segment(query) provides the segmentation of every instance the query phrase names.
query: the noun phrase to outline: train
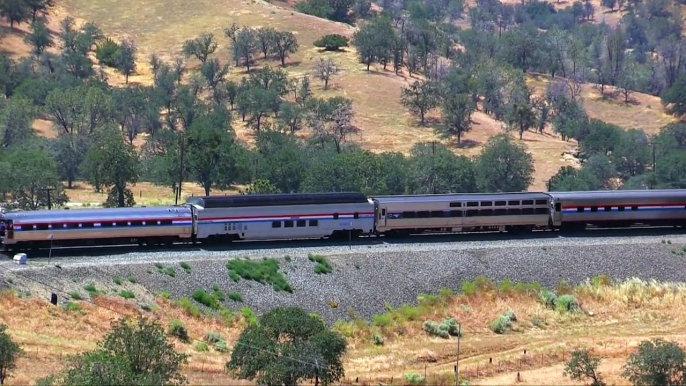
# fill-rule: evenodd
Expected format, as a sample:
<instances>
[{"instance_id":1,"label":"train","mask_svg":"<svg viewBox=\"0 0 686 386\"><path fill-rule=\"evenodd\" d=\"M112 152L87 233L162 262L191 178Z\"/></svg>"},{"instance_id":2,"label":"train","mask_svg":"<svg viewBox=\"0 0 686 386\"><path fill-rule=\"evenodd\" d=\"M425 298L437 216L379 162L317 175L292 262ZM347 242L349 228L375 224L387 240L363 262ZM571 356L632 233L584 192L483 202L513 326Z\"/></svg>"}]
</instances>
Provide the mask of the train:
<instances>
[{"instance_id":1,"label":"train","mask_svg":"<svg viewBox=\"0 0 686 386\"><path fill-rule=\"evenodd\" d=\"M0 245L4 251L19 251L58 247L120 245L169 245L181 243L220 244L238 241L311 239L316 238L346 239L360 236L387 237L429 233L458 233L484 231L523 233L535 230L560 231L578 231L593 227L607 228L641 226L666 226L683 227L686 223L686 190L635 190L564 192L525 192L474 194L468 193L412 195L365 195L357 192L240 195L191 197L181 206L116 208L106 209L17 211L0 213Z\"/></svg>"}]
</instances>

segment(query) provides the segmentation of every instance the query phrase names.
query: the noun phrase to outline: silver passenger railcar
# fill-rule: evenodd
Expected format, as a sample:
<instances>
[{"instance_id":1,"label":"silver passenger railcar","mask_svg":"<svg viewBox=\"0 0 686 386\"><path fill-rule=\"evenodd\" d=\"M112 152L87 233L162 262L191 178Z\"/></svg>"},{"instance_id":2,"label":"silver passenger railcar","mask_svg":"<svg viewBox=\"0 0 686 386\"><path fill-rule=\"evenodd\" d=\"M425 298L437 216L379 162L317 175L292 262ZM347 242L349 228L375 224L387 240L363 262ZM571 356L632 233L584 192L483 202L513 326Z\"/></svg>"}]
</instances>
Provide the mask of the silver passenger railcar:
<instances>
[{"instance_id":1,"label":"silver passenger railcar","mask_svg":"<svg viewBox=\"0 0 686 386\"><path fill-rule=\"evenodd\" d=\"M21 247L34 248L53 246L98 245L125 244L133 243L144 244L170 243L176 241L190 241L193 234L193 223L191 207L152 207L150 208L123 208L80 210L48 210L13 212L5 213L3 219L6 228L3 243L6 249L16 249Z\"/></svg>"},{"instance_id":2,"label":"silver passenger railcar","mask_svg":"<svg viewBox=\"0 0 686 386\"><path fill-rule=\"evenodd\" d=\"M197 239L204 242L242 240L295 239L304 238L318 238L349 235L372 234L374 229L374 204L361 193L326 193L324 194L280 194L194 197L188 200L187 204L194 207L197 212Z\"/></svg>"},{"instance_id":3,"label":"silver passenger railcar","mask_svg":"<svg viewBox=\"0 0 686 386\"><path fill-rule=\"evenodd\" d=\"M376 232L382 234L423 232L426 231L443 231L452 232L482 230L518 231L550 226L551 197L544 193L504 193L500 194L454 194L391 196L373 196L377 211Z\"/></svg>"},{"instance_id":4,"label":"silver passenger railcar","mask_svg":"<svg viewBox=\"0 0 686 386\"><path fill-rule=\"evenodd\" d=\"M686 190L640 190L636 191L624 190L617 191L558 192L548 193L553 197L555 208L553 216L553 222L556 227L576 229L584 229L587 225L624 227L638 224L653 225L686 225Z\"/></svg>"}]
</instances>

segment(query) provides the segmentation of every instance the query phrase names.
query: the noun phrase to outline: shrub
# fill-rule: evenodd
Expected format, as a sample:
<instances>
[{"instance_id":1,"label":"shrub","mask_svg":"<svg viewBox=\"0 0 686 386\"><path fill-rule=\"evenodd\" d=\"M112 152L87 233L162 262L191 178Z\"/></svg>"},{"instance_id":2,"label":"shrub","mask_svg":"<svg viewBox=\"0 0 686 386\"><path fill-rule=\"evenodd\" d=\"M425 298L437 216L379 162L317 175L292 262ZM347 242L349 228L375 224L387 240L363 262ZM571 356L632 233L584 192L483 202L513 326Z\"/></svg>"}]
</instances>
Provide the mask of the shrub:
<instances>
[{"instance_id":1,"label":"shrub","mask_svg":"<svg viewBox=\"0 0 686 386\"><path fill-rule=\"evenodd\" d=\"M84 290L85 290L90 293L89 294L93 295L98 293L98 291L94 285L95 284L86 284L88 285L84 286Z\"/></svg>"},{"instance_id":2,"label":"shrub","mask_svg":"<svg viewBox=\"0 0 686 386\"><path fill-rule=\"evenodd\" d=\"M291 256L289 255L285 255L284 260L287 262L291 262L292 260Z\"/></svg>"},{"instance_id":3,"label":"shrub","mask_svg":"<svg viewBox=\"0 0 686 386\"><path fill-rule=\"evenodd\" d=\"M558 300L556 294L548 290L542 290L539 296L541 301L545 306L547 308L551 309L555 309Z\"/></svg>"},{"instance_id":4,"label":"shrub","mask_svg":"<svg viewBox=\"0 0 686 386\"><path fill-rule=\"evenodd\" d=\"M558 296L566 294L570 294L573 292L573 288L571 284L565 280L561 280L555 287L555 292Z\"/></svg>"},{"instance_id":5,"label":"shrub","mask_svg":"<svg viewBox=\"0 0 686 386\"><path fill-rule=\"evenodd\" d=\"M544 320L537 316L534 316L531 321L532 325L534 326L542 329L545 328L546 324Z\"/></svg>"},{"instance_id":6,"label":"shrub","mask_svg":"<svg viewBox=\"0 0 686 386\"><path fill-rule=\"evenodd\" d=\"M140 308L145 311L147 312L151 312L152 310L151 306L147 304L140 304Z\"/></svg>"},{"instance_id":7,"label":"shrub","mask_svg":"<svg viewBox=\"0 0 686 386\"><path fill-rule=\"evenodd\" d=\"M447 329L441 328L441 324L428 320L423 323L422 327L425 332L430 335L440 337L446 339L448 339L450 336Z\"/></svg>"},{"instance_id":8,"label":"shrub","mask_svg":"<svg viewBox=\"0 0 686 386\"><path fill-rule=\"evenodd\" d=\"M225 308L221 308L219 311L219 317L225 326L229 327L233 326L236 315L229 309Z\"/></svg>"},{"instance_id":9,"label":"shrub","mask_svg":"<svg viewBox=\"0 0 686 386\"><path fill-rule=\"evenodd\" d=\"M557 298L557 310L563 312L575 312L579 310L579 305L577 301L574 296L567 294L568 295L563 295Z\"/></svg>"},{"instance_id":10,"label":"shrub","mask_svg":"<svg viewBox=\"0 0 686 386\"><path fill-rule=\"evenodd\" d=\"M181 321L177 320L172 320L169 325L168 335L176 337L183 342L188 342L189 338L187 330L185 326Z\"/></svg>"},{"instance_id":11,"label":"shrub","mask_svg":"<svg viewBox=\"0 0 686 386\"><path fill-rule=\"evenodd\" d=\"M155 295L161 297L165 299L170 299L171 295L168 291L160 291Z\"/></svg>"},{"instance_id":12,"label":"shrub","mask_svg":"<svg viewBox=\"0 0 686 386\"><path fill-rule=\"evenodd\" d=\"M111 67L116 67L117 62L117 58L120 47L115 41L108 37L97 46L95 53L98 60L101 64Z\"/></svg>"},{"instance_id":13,"label":"shrub","mask_svg":"<svg viewBox=\"0 0 686 386\"><path fill-rule=\"evenodd\" d=\"M348 47L348 38L338 34L330 34L326 35L314 42L314 46L322 48L323 47L327 51L339 51L341 47Z\"/></svg>"},{"instance_id":14,"label":"shrub","mask_svg":"<svg viewBox=\"0 0 686 386\"><path fill-rule=\"evenodd\" d=\"M231 300L238 302L243 302L243 299L241 294L237 292L231 292L229 293L228 294L228 298Z\"/></svg>"},{"instance_id":15,"label":"shrub","mask_svg":"<svg viewBox=\"0 0 686 386\"><path fill-rule=\"evenodd\" d=\"M185 273L189 273L191 272L191 268L189 264L185 262L181 262L180 265L182 269L185 269L183 270L187 272Z\"/></svg>"},{"instance_id":16,"label":"shrub","mask_svg":"<svg viewBox=\"0 0 686 386\"><path fill-rule=\"evenodd\" d=\"M408 385L424 385L425 383L425 379L424 377L417 373L406 373L404 376L405 380Z\"/></svg>"},{"instance_id":17,"label":"shrub","mask_svg":"<svg viewBox=\"0 0 686 386\"><path fill-rule=\"evenodd\" d=\"M163 273L171 277L175 277L176 276L176 272L173 267L168 267L164 269Z\"/></svg>"},{"instance_id":18,"label":"shrub","mask_svg":"<svg viewBox=\"0 0 686 386\"><path fill-rule=\"evenodd\" d=\"M216 298L218 302L222 302L225 300L225 296L224 293L219 290L215 289L216 290L213 290L212 296Z\"/></svg>"},{"instance_id":19,"label":"shrub","mask_svg":"<svg viewBox=\"0 0 686 386\"><path fill-rule=\"evenodd\" d=\"M227 345L225 341L224 340L220 340L214 344L214 349L219 352L224 353L228 352L229 350Z\"/></svg>"},{"instance_id":20,"label":"shrub","mask_svg":"<svg viewBox=\"0 0 686 386\"><path fill-rule=\"evenodd\" d=\"M490 329L497 334L502 334L508 331L512 326L512 322L516 321L516 317L513 311L507 311L504 313L490 324Z\"/></svg>"},{"instance_id":21,"label":"shrub","mask_svg":"<svg viewBox=\"0 0 686 386\"><path fill-rule=\"evenodd\" d=\"M540 291L540 285L537 281L532 283L516 283L514 286L514 291L520 294L531 295L535 295L539 293Z\"/></svg>"},{"instance_id":22,"label":"shrub","mask_svg":"<svg viewBox=\"0 0 686 386\"><path fill-rule=\"evenodd\" d=\"M383 345L384 344L384 340L382 336L380 334L376 333L374 333L372 337L373 344L379 346Z\"/></svg>"},{"instance_id":23,"label":"shrub","mask_svg":"<svg viewBox=\"0 0 686 386\"><path fill-rule=\"evenodd\" d=\"M445 328L448 332L449 335L454 336L461 336L461 330L458 325L456 321L452 318L447 318L442 322L440 326Z\"/></svg>"},{"instance_id":24,"label":"shrub","mask_svg":"<svg viewBox=\"0 0 686 386\"><path fill-rule=\"evenodd\" d=\"M217 299L213 296L207 293L204 290L200 289L194 291L192 295L193 299L199 303L213 309L218 309L218 304Z\"/></svg>"},{"instance_id":25,"label":"shrub","mask_svg":"<svg viewBox=\"0 0 686 386\"><path fill-rule=\"evenodd\" d=\"M188 315L194 317L199 317L201 313L200 314L200 309L187 298L183 298L178 300L176 304Z\"/></svg>"},{"instance_id":26,"label":"shrub","mask_svg":"<svg viewBox=\"0 0 686 386\"><path fill-rule=\"evenodd\" d=\"M76 291L70 293L71 298L75 300L82 300L82 297L80 293Z\"/></svg>"},{"instance_id":27,"label":"shrub","mask_svg":"<svg viewBox=\"0 0 686 386\"><path fill-rule=\"evenodd\" d=\"M406 305L402 305L397 311L403 318L409 321L414 321L419 319L421 314L420 310L416 307L414 307Z\"/></svg>"},{"instance_id":28,"label":"shrub","mask_svg":"<svg viewBox=\"0 0 686 386\"><path fill-rule=\"evenodd\" d=\"M81 311L81 306L77 303L72 302L68 302L65 306L64 309L69 312L76 312Z\"/></svg>"},{"instance_id":29,"label":"shrub","mask_svg":"<svg viewBox=\"0 0 686 386\"><path fill-rule=\"evenodd\" d=\"M449 288L441 288L439 291L439 295L443 300L447 300L451 298L454 294L453 290Z\"/></svg>"},{"instance_id":30,"label":"shrub","mask_svg":"<svg viewBox=\"0 0 686 386\"><path fill-rule=\"evenodd\" d=\"M386 314L383 314L379 315L373 315L372 319L373 323L374 326L381 327L381 328L389 326L392 324L392 320L390 315Z\"/></svg>"},{"instance_id":31,"label":"shrub","mask_svg":"<svg viewBox=\"0 0 686 386\"><path fill-rule=\"evenodd\" d=\"M325 257L321 255L312 254L308 254L308 258L310 261L317 262L314 269L315 273L320 274L327 274L332 272L333 268Z\"/></svg>"},{"instance_id":32,"label":"shrub","mask_svg":"<svg viewBox=\"0 0 686 386\"><path fill-rule=\"evenodd\" d=\"M612 279L607 275L600 275L592 278L591 281L592 286L597 288L603 286L608 286L612 285Z\"/></svg>"},{"instance_id":33,"label":"shrub","mask_svg":"<svg viewBox=\"0 0 686 386\"><path fill-rule=\"evenodd\" d=\"M205 336L205 341L209 343L210 344L214 344L219 341L222 341L223 339L221 335L219 333L215 332L207 332Z\"/></svg>"},{"instance_id":34,"label":"shrub","mask_svg":"<svg viewBox=\"0 0 686 386\"><path fill-rule=\"evenodd\" d=\"M465 295L469 296L474 295L477 291L476 284L470 281L466 281L461 283L461 292Z\"/></svg>"},{"instance_id":35,"label":"shrub","mask_svg":"<svg viewBox=\"0 0 686 386\"><path fill-rule=\"evenodd\" d=\"M115 284L120 285L122 285L122 279L119 277L115 277L113 280Z\"/></svg>"},{"instance_id":36,"label":"shrub","mask_svg":"<svg viewBox=\"0 0 686 386\"><path fill-rule=\"evenodd\" d=\"M201 352L208 352L209 350L209 349L208 345L204 342L198 342L195 346L195 350Z\"/></svg>"},{"instance_id":37,"label":"shrub","mask_svg":"<svg viewBox=\"0 0 686 386\"><path fill-rule=\"evenodd\" d=\"M262 261L240 260L231 260L227 262L226 266L229 271L229 275L233 281L237 282L242 278L246 280L252 280L262 284L271 284L276 291L285 291L290 293L294 292L292 286L288 283L279 270L279 265L277 261L273 259L263 259Z\"/></svg>"},{"instance_id":38,"label":"shrub","mask_svg":"<svg viewBox=\"0 0 686 386\"><path fill-rule=\"evenodd\" d=\"M420 307L426 307L430 308L435 307L443 303L443 299L439 296L430 294L420 294L417 298L418 303Z\"/></svg>"},{"instance_id":39,"label":"shrub","mask_svg":"<svg viewBox=\"0 0 686 386\"><path fill-rule=\"evenodd\" d=\"M128 281L133 284L137 283L137 279L134 277L132 276L128 278Z\"/></svg>"},{"instance_id":40,"label":"shrub","mask_svg":"<svg viewBox=\"0 0 686 386\"><path fill-rule=\"evenodd\" d=\"M514 284L511 280L507 279L502 281L501 281L498 288L498 292L504 294L510 294L510 293L514 292Z\"/></svg>"},{"instance_id":41,"label":"shrub","mask_svg":"<svg viewBox=\"0 0 686 386\"><path fill-rule=\"evenodd\" d=\"M119 296L120 296L126 299L131 299L135 298L135 294L131 291L127 290L122 290L121 292L120 290Z\"/></svg>"},{"instance_id":42,"label":"shrub","mask_svg":"<svg viewBox=\"0 0 686 386\"><path fill-rule=\"evenodd\" d=\"M155 265L154 266L159 270L163 269L164 268L162 264L157 262L153 264Z\"/></svg>"},{"instance_id":43,"label":"shrub","mask_svg":"<svg viewBox=\"0 0 686 386\"><path fill-rule=\"evenodd\" d=\"M253 311L248 307L244 307L241 309L241 313L243 317L249 325L253 325L257 324L257 319Z\"/></svg>"}]
</instances>

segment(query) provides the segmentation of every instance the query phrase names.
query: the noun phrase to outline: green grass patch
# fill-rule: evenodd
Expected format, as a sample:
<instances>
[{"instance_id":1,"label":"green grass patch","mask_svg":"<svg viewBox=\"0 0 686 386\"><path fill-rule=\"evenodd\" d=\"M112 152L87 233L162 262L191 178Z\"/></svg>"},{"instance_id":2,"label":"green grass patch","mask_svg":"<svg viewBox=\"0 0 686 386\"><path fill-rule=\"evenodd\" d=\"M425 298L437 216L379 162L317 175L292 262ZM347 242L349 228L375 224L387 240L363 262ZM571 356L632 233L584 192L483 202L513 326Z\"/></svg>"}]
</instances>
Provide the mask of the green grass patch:
<instances>
[{"instance_id":1,"label":"green grass patch","mask_svg":"<svg viewBox=\"0 0 686 386\"><path fill-rule=\"evenodd\" d=\"M135 294L131 291L127 290L123 290L119 292L119 296L120 296L126 299L131 299L135 298Z\"/></svg>"},{"instance_id":2,"label":"green grass patch","mask_svg":"<svg viewBox=\"0 0 686 386\"><path fill-rule=\"evenodd\" d=\"M225 300L225 296L223 292L217 289L213 289L212 296L216 298L218 302L222 302Z\"/></svg>"},{"instance_id":3,"label":"green grass patch","mask_svg":"<svg viewBox=\"0 0 686 386\"><path fill-rule=\"evenodd\" d=\"M75 291L74 291L70 293L71 298L75 300L82 300L83 298L79 292Z\"/></svg>"},{"instance_id":4,"label":"green grass patch","mask_svg":"<svg viewBox=\"0 0 686 386\"><path fill-rule=\"evenodd\" d=\"M375 315L373 315L372 320L374 326L382 328L387 327L391 325L393 321L392 317L389 312L385 314Z\"/></svg>"},{"instance_id":5,"label":"green grass patch","mask_svg":"<svg viewBox=\"0 0 686 386\"><path fill-rule=\"evenodd\" d=\"M231 292L227 295L230 300L238 302L243 302L243 299L241 294L237 292Z\"/></svg>"},{"instance_id":6,"label":"green grass patch","mask_svg":"<svg viewBox=\"0 0 686 386\"><path fill-rule=\"evenodd\" d=\"M188 263L184 262L181 262L180 265L183 270L187 273L190 273L191 271L191 267Z\"/></svg>"},{"instance_id":7,"label":"green grass patch","mask_svg":"<svg viewBox=\"0 0 686 386\"><path fill-rule=\"evenodd\" d=\"M248 307L244 307L241 309L241 313L243 317L249 325L253 325L257 324L257 318L253 311Z\"/></svg>"},{"instance_id":8,"label":"green grass patch","mask_svg":"<svg viewBox=\"0 0 686 386\"><path fill-rule=\"evenodd\" d=\"M171 336L177 337L180 341L184 342L188 342L189 340L188 332L185 326L181 321L177 320L172 320L169 325L168 334Z\"/></svg>"},{"instance_id":9,"label":"green grass patch","mask_svg":"<svg viewBox=\"0 0 686 386\"><path fill-rule=\"evenodd\" d=\"M156 293L156 296L160 297L167 300L171 298L171 293L167 291L160 291Z\"/></svg>"},{"instance_id":10,"label":"green grass patch","mask_svg":"<svg viewBox=\"0 0 686 386\"><path fill-rule=\"evenodd\" d=\"M571 294L567 294L558 297L556 307L558 311L563 312L571 312L569 313L577 312L580 308L578 303L574 296L570 295Z\"/></svg>"},{"instance_id":11,"label":"green grass patch","mask_svg":"<svg viewBox=\"0 0 686 386\"><path fill-rule=\"evenodd\" d=\"M314 254L308 254L308 259L311 261L316 263L314 270L316 274L327 274L333 272L333 268L328 261L325 256Z\"/></svg>"},{"instance_id":12,"label":"green grass patch","mask_svg":"<svg viewBox=\"0 0 686 386\"><path fill-rule=\"evenodd\" d=\"M490 329L497 334L503 334L511 329L513 322L517 321L516 315L511 310L504 313L490 324Z\"/></svg>"},{"instance_id":13,"label":"green grass patch","mask_svg":"<svg viewBox=\"0 0 686 386\"><path fill-rule=\"evenodd\" d=\"M99 292L92 282L91 284L86 284L88 285L84 286L84 290L85 290L91 295L95 295L99 293Z\"/></svg>"},{"instance_id":14,"label":"green grass patch","mask_svg":"<svg viewBox=\"0 0 686 386\"><path fill-rule=\"evenodd\" d=\"M128 281L133 284L136 284L137 283L137 279L134 277L132 276L128 278Z\"/></svg>"},{"instance_id":15,"label":"green grass patch","mask_svg":"<svg viewBox=\"0 0 686 386\"><path fill-rule=\"evenodd\" d=\"M293 294L293 288L287 281L279 270L279 265L277 261L273 259L263 259L262 261L240 260L231 260L227 262L226 266L229 272L229 276L234 282L238 282L242 278L246 280L251 280L263 284L271 284L275 291L285 291Z\"/></svg>"},{"instance_id":16,"label":"green grass patch","mask_svg":"<svg viewBox=\"0 0 686 386\"><path fill-rule=\"evenodd\" d=\"M158 262L154 263L154 266L159 270L163 269L165 267L160 263L156 263Z\"/></svg>"},{"instance_id":17,"label":"green grass patch","mask_svg":"<svg viewBox=\"0 0 686 386\"><path fill-rule=\"evenodd\" d=\"M195 346L195 350L199 352L207 352L209 351L209 347L207 343L203 342L198 342Z\"/></svg>"},{"instance_id":18,"label":"green grass patch","mask_svg":"<svg viewBox=\"0 0 686 386\"><path fill-rule=\"evenodd\" d=\"M115 284L120 285L122 285L122 279L119 277L115 277L113 280Z\"/></svg>"},{"instance_id":19,"label":"green grass patch","mask_svg":"<svg viewBox=\"0 0 686 386\"><path fill-rule=\"evenodd\" d=\"M180 298L175 304L181 308L184 312L186 314L189 316L195 317L199 317L201 314L199 307L194 304L193 303L190 299L186 298Z\"/></svg>"},{"instance_id":20,"label":"green grass patch","mask_svg":"<svg viewBox=\"0 0 686 386\"><path fill-rule=\"evenodd\" d=\"M69 312L78 312L82 311L82 310L81 306L77 303L72 302L68 302L64 307L65 310Z\"/></svg>"},{"instance_id":21,"label":"green grass patch","mask_svg":"<svg viewBox=\"0 0 686 386\"><path fill-rule=\"evenodd\" d=\"M210 294L206 293L204 290L200 289L194 291L192 295L193 299L199 303L213 309L218 309L219 304L216 298Z\"/></svg>"},{"instance_id":22,"label":"green grass patch","mask_svg":"<svg viewBox=\"0 0 686 386\"><path fill-rule=\"evenodd\" d=\"M174 277L176 276L176 272L173 267L168 267L163 270L163 272L164 274L170 276L170 277Z\"/></svg>"},{"instance_id":23,"label":"green grass patch","mask_svg":"<svg viewBox=\"0 0 686 386\"><path fill-rule=\"evenodd\" d=\"M291 262L292 260L291 256L289 255L285 255L284 260L287 262Z\"/></svg>"}]
</instances>

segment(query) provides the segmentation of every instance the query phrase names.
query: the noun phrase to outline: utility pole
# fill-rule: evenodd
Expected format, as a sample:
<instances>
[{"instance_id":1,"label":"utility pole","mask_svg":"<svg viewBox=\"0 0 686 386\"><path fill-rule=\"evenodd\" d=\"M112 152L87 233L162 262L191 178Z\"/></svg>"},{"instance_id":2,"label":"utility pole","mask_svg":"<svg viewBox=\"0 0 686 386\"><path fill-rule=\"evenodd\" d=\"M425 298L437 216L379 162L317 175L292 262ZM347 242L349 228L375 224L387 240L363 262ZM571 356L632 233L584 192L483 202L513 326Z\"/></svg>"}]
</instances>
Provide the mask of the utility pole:
<instances>
[{"instance_id":1,"label":"utility pole","mask_svg":"<svg viewBox=\"0 0 686 386\"><path fill-rule=\"evenodd\" d=\"M42 190L46 191L47 195L47 203L49 211L51 209L52 209L51 195L51 191L55 190L55 188L43 188Z\"/></svg>"},{"instance_id":2,"label":"utility pole","mask_svg":"<svg viewBox=\"0 0 686 386\"><path fill-rule=\"evenodd\" d=\"M180 200L181 196L183 179L184 157L184 151L185 139L182 133L181 138L180 159L180 165L179 180L177 194L175 201L175 205L178 205L178 201Z\"/></svg>"},{"instance_id":3,"label":"utility pole","mask_svg":"<svg viewBox=\"0 0 686 386\"><path fill-rule=\"evenodd\" d=\"M460 341L462 333L461 328L461 324L458 323L458 339L457 352L457 356L455 370L455 386L459 386L459 367L460 347Z\"/></svg>"}]
</instances>

